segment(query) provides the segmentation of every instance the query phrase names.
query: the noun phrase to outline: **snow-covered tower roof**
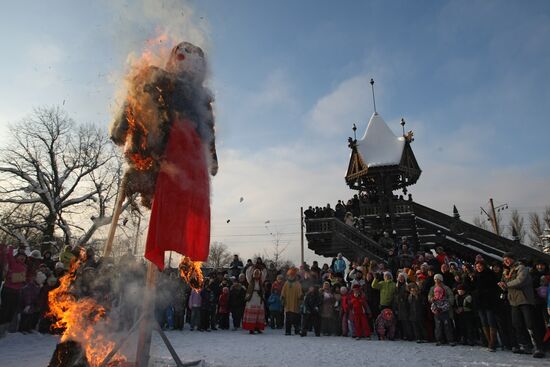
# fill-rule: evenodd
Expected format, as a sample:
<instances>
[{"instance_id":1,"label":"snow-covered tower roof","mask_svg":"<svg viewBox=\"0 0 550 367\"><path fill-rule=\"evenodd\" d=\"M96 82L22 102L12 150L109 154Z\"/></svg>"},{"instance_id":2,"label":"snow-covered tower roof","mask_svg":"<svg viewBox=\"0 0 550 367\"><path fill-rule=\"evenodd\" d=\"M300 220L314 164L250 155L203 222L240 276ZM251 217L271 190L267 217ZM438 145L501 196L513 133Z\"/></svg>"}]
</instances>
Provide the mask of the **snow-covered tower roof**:
<instances>
[{"instance_id":1,"label":"snow-covered tower roof","mask_svg":"<svg viewBox=\"0 0 550 367\"><path fill-rule=\"evenodd\" d=\"M369 167L397 165L400 163L405 145L405 138L395 136L383 119L378 113L373 113L370 119L364 135L356 144L360 155L364 163Z\"/></svg>"},{"instance_id":2,"label":"snow-covered tower roof","mask_svg":"<svg viewBox=\"0 0 550 367\"><path fill-rule=\"evenodd\" d=\"M349 146L352 150L345 181L352 189L363 190L382 190L388 195L394 190L400 189L413 184L418 180L421 172L410 145L412 138L412 133L398 137L394 134L379 114L375 112L370 119L365 133L360 140L349 138ZM401 124L404 126L404 119Z\"/></svg>"}]
</instances>

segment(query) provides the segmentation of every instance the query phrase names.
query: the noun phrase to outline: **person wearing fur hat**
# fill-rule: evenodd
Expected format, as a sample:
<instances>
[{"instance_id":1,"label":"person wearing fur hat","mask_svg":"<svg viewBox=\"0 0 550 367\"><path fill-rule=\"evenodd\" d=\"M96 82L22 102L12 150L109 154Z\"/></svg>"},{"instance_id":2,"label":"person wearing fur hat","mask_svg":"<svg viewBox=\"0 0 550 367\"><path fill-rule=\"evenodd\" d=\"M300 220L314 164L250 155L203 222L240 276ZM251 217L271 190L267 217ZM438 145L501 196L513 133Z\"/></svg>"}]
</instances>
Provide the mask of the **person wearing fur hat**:
<instances>
[{"instance_id":1,"label":"person wearing fur hat","mask_svg":"<svg viewBox=\"0 0 550 367\"><path fill-rule=\"evenodd\" d=\"M4 254L4 262L7 266L5 281L1 291L0 322L0 337L2 337L7 329L9 324L17 313L21 297L21 292L26 284L27 267L25 263L27 257L24 249L19 248L14 256L14 250L12 246L8 246Z\"/></svg>"},{"instance_id":2,"label":"person wearing fur hat","mask_svg":"<svg viewBox=\"0 0 550 367\"><path fill-rule=\"evenodd\" d=\"M444 335L446 341L452 346L457 345L454 341L452 323L450 315L451 305L446 296L446 289L437 284L434 289L434 293L432 299L431 310L434 315L435 325L435 336L437 341L436 345L438 346L444 343Z\"/></svg>"},{"instance_id":3,"label":"person wearing fur hat","mask_svg":"<svg viewBox=\"0 0 550 367\"><path fill-rule=\"evenodd\" d=\"M543 358L545 354L542 347L542 335L538 335L538 330L535 326L534 307L535 302L534 291L531 278L528 269L520 262L516 260L516 256L512 253L505 253L503 256L503 265L508 268L508 272L498 284L502 290L506 290L508 299L511 309L512 323L516 332L519 347L514 347L513 352L518 353L531 353L529 343L534 347L533 357L538 358Z\"/></svg>"},{"instance_id":4,"label":"person wearing fur hat","mask_svg":"<svg viewBox=\"0 0 550 367\"><path fill-rule=\"evenodd\" d=\"M361 339L365 337L370 338L371 331L368 322L368 318L371 314L366 298L359 284L357 284L352 287L352 293L350 299L350 308L354 322L355 334L357 340Z\"/></svg>"},{"instance_id":5,"label":"person wearing fur hat","mask_svg":"<svg viewBox=\"0 0 550 367\"><path fill-rule=\"evenodd\" d=\"M299 310L300 304L303 294L301 284L296 280L297 268L290 268L287 273L287 280L282 288L281 297L283 303L285 314L285 335L291 335L291 330L294 325L295 334L299 334L300 328L300 317Z\"/></svg>"},{"instance_id":6,"label":"person wearing fur hat","mask_svg":"<svg viewBox=\"0 0 550 367\"><path fill-rule=\"evenodd\" d=\"M396 321L395 316L393 312L390 308L387 308L382 310L377 318L375 323L376 327L376 332L378 336L379 340L384 340L388 339L393 341L395 337L396 327Z\"/></svg>"},{"instance_id":7,"label":"person wearing fur hat","mask_svg":"<svg viewBox=\"0 0 550 367\"><path fill-rule=\"evenodd\" d=\"M372 283L372 288L380 290L380 309L388 308L392 308L394 299L394 296L396 288L396 284L393 280L393 275L389 272L384 272L383 276L383 280L379 279L381 274L377 274Z\"/></svg>"}]
</instances>

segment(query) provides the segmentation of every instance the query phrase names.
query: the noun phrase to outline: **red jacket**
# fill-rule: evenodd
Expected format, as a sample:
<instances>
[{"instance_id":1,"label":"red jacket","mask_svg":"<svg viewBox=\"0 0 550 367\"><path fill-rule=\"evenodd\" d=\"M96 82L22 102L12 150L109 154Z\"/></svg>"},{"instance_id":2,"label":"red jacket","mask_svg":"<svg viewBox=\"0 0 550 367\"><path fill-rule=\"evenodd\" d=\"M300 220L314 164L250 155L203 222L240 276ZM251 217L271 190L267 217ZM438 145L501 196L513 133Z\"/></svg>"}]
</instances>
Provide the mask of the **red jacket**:
<instances>
[{"instance_id":1,"label":"red jacket","mask_svg":"<svg viewBox=\"0 0 550 367\"><path fill-rule=\"evenodd\" d=\"M221 314L225 314L229 313L229 306L228 308L229 302L229 294L226 294L222 292L219 297L218 304L218 313Z\"/></svg>"},{"instance_id":2,"label":"red jacket","mask_svg":"<svg viewBox=\"0 0 550 367\"><path fill-rule=\"evenodd\" d=\"M370 310L369 310L367 301L365 295L361 293L358 297L353 293L350 298L351 310L352 308L354 315L359 315L363 314L365 315L370 314Z\"/></svg>"},{"instance_id":3,"label":"red jacket","mask_svg":"<svg viewBox=\"0 0 550 367\"><path fill-rule=\"evenodd\" d=\"M23 263L17 262L13 254L13 247L9 245L5 254L5 262L7 265L7 272L5 281L4 286L8 288L20 290L26 285L27 266Z\"/></svg>"},{"instance_id":4,"label":"red jacket","mask_svg":"<svg viewBox=\"0 0 550 367\"><path fill-rule=\"evenodd\" d=\"M348 314L350 310L351 305L350 304L351 297L350 294L344 294L346 295L341 295L341 301L342 309L343 313Z\"/></svg>"}]
</instances>

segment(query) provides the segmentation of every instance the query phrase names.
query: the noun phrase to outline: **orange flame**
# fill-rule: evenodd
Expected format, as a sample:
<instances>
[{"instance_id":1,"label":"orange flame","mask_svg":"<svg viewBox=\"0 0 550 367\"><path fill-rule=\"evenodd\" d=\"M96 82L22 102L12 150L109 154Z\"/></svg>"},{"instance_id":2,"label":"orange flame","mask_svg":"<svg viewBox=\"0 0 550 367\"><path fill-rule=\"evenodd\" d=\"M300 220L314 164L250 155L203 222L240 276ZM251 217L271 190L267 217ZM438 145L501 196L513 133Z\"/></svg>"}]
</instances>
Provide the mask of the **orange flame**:
<instances>
[{"instance_id":1,"label":"orange flame","mask_svg":"<svg viewBox=\"0 0 550 367\"><path fill-rule=\"evenodd\" d=\"M108 325L109 321L106 308L99 304L93 299L89 297L77 297L74 285L77 277L77 270L82 263L76 261L72 266L69 272L60 279L60 286L52 291L48 294L48 299L50 310L48 316L53 316L55 322L52 326L52 328L64 330L61 338L61 342L72 340L79 342L85 351L87 359L91 366L98 366L112 349L115 345L115 342L109 339L106 333L101 333L99 329L105 329ZM118 353L113 359L113 361L121 362L127 359Z\"/></svg>"},{"instance_id":2,"label":"orange flame","mask_svg":"<svg viewBox=\"0 0 550 367\"><path fill-rule=\"evenodd\" d=\"M189 257L183 256L179 266L180 274L181 276L193 289L198 290L201 288L204 280L202 272L201 267L202 262L196 262L192 261Z\"/></svg>"}]
</instances>

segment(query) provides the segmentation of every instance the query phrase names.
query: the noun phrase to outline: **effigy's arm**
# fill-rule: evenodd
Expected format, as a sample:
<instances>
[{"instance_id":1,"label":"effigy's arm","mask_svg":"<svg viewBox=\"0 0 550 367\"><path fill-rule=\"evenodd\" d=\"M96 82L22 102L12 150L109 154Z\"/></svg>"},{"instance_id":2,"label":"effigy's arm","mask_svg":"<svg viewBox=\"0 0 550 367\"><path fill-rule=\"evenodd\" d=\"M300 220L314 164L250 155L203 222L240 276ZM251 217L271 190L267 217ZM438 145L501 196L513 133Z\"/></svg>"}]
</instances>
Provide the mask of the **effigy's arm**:
<instances>
[{"instance_id":1,"label":"effigy's arm","mask_svg":"<svg viewBox=\"0 0 550 367\"><path fill-rule=\"evenodd\" d=\"M212 106L212 98L208 103L208 117L206 122L211 139L209 143L209 147L211 162L210 173L213 177L217 174L218 168L218 159L216 150L215 137L215 127L214 116Z\"/></svg>"},{"instance_id":2,"label":"effigy's arm","mask_svg":"<svg viewBox=\"0 0 550 367\"><path fill-rule=\"evenodd\" d=\"M111 139L116 145L121 146L125 145L127 135L128 135L129 126L127 118L127 103L124 103L123 107L117 118L113 122L111 125L109 134Z\"/></svg>"}]
</instances>

